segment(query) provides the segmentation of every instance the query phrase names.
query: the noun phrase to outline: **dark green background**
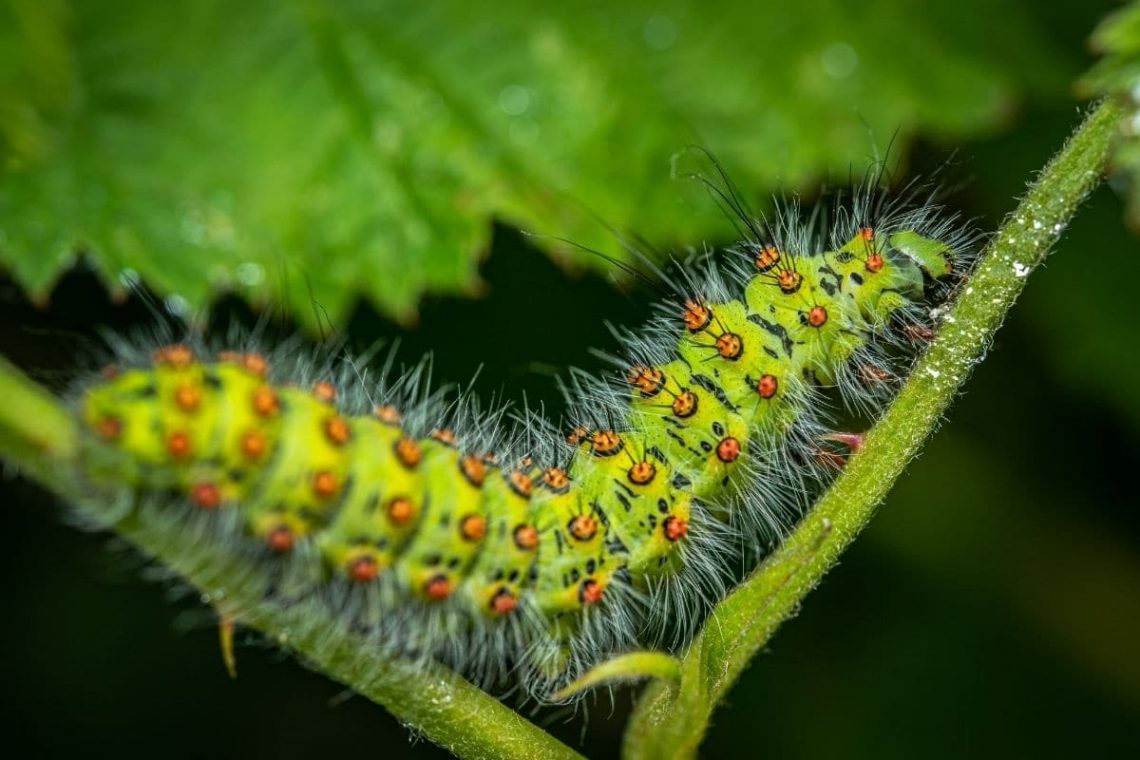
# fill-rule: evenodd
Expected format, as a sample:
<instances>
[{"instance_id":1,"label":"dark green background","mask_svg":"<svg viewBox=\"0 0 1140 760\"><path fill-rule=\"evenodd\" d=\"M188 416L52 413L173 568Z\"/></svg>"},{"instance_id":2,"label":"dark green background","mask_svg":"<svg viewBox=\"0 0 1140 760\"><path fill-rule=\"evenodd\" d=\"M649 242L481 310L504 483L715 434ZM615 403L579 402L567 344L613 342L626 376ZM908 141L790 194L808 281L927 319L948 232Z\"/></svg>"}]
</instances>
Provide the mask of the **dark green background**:
<instances>
[{"instance_id":1,"label":"dark green background","mask_svg":"<svg viewBox=\"0 0 1140 760\"><path fill-rule=\"evenodd\" d=\"M1081 213L1046 268L1034 274L1024 296L937 436L900 482L867 532L744 676L716 718L703 752L708 756L913 756L1130 754L1140 752L1140 520L1135 489L1140 423L1140 258L1136 239L1123 228L1118 197L1102 188ZM209 616L188 599L146 579L147 568L111 539L70 529L50 496L17 478L1 482L4 515L2 667L4 736L7 742L54 754L201 756L440 756L380 710L260 644L239 648L239 680L230 682L221 665ZM382 336L402 336L405 357L434 350L441 379L465 380L482 364L476 389L556 403L552 375L569 365L598 367L587 348L612 345L602 322L635 323L646 314L647 291L618 292L599 276L568 277L511 230L496 229L493 252L481 270L489 289L478 300L429 299L416 326L398 327L361 307L346 332L360 346ZM1031 175L1060 144L1078 117L1077 105L1060 82L1054 96L1025 102L996 136L963 145L918 144L908 154L915 172L937 170L958 150L945 174L956 184L951 203L992 230ZM10 282L0 282L0 352L49 381L64 377L99 325L119 330L148 323L148 310L138 299L112 304L90 275L78 270L64 279L46 308L34 308ZM571 743L584 732L586 754L603 758L615 754L631 694L623 691L614 710L601 701L582 718L544 712L535 717ZM1042 12L1059 52L1078 56L1101 8L1059 7ZM225 303L218 318L250 319L241 304Z\"/></svg>"}]
</instances>

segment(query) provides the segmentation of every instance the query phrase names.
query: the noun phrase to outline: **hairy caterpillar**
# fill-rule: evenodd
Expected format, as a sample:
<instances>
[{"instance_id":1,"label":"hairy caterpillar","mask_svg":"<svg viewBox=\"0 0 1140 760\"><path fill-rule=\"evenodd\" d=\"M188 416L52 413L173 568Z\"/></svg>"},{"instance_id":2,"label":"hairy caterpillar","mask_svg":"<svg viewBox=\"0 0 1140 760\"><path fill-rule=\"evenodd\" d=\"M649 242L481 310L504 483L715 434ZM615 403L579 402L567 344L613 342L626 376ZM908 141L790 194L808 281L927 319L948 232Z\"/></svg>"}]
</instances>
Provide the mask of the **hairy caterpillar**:
<instances>
[{"instance_id":1,"label":"hairy caterpillar","mask_svg":"<svg viewBox=\"0 0 1140 760\"><path fill-rule=\"evenodd\" d=\"M432 392L424 364L371 385L356 378L349 363L315 368L287 348L270 353L240 344L220 352L190 341L141 350L121 345L115 367L76 392L76 406L88 431L81 468L102 499L117 496L137 519L184 521L187 540L224 541L259 558L267 596L282 604L314 593L393 652L440 659L487 683L514 669L537 698L607 654L638 644L683 642L732 575L733 557L754 556L799 509L829 468L823 394L832 386L852 408L871 410L888 394L907 352L896 350L931 331L928 300L936 300L968 261L969 235L910 192L894 200L876 187L865 187L830 223L785 207L770 225L753 222L727 193L746 234L736 246L664 280L671 294L646 329L621 334L624 350L615 379L573 373L567 389L571 407L568 436L530 412L504 424L504 411L480 412L473 399Z\"/></svg>"}]
</instances>

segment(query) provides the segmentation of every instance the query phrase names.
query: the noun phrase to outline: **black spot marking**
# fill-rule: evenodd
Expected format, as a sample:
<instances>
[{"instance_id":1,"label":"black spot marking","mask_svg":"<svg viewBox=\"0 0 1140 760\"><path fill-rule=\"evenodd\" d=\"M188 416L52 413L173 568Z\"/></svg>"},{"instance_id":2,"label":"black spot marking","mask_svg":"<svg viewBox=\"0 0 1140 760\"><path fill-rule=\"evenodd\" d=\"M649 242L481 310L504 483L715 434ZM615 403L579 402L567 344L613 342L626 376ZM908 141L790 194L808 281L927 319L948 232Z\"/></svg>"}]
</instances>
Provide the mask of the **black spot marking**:
<instances>
[{"instance_id":1,"label":"black spot marking","mask_svg":"<svg viewBox=\"0 0 1140 760\"><path fill-rule=\"evenodd\" d=\"M758 325L778 339L782 345L786 353L791 356L794 344L791 337L785 328L777 322L765 320L760 314L750 313L748 316L748 320ZM772 311L776 311L773 306Z\"/></svg>"},{"instance_id":2,"label":"black spot marking","mask_svg":"<svg viewBox=\"0 0 1140 760\"><path fill-rule=\"evenodd\" d=\"M619 492L615 492L615 497L624 507L627 513L631 511L632 507L631 501L623 494Z\"/></svg>"},{"instance_id":3,"label":"black spot marking","mask_svg":"<svg viewBox=\"0 0 1140 760\"><path fill-rule=\"evenodd\" d=\"M728 398L723 388L715 383L706 376L697 374L693 376L692 380L696 384L707 391L713 394L716 399L727 409L731 412L738 413L738 407L733 404Z\"/></svg>"},{"instance_id":4,"label":"black spot marking","mask_svg":"<svg viewBox=\"0 0 1140 760\"><path fill-rule=\"evenodd\" d=\"M134 391L124 395L132 399L150 399L157 396L157 389L156 385L152 383L144 386Z\"/></svg>"},{"instance_id":5,"label":"black spot marking","mask_svg":"<svg viewBox=\"0 0 1140 760\"><path fill-rule=\"evenodd\" d=\"M614 539L607 540L606 545L608 551L614 554L628 554L628 549L621 540L615 537ZM604 564L604 558L601 563Z\"/></svg>"}]
</instances>

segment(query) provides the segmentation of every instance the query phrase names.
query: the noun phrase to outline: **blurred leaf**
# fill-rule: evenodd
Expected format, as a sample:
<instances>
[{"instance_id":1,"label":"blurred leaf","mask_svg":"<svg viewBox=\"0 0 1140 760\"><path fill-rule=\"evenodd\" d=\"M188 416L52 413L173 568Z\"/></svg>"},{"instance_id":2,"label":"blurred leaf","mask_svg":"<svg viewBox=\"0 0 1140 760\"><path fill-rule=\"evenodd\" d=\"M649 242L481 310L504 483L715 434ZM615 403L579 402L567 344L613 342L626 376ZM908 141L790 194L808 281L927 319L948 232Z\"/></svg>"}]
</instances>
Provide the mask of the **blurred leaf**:
<instances>
[{"instance_id":1,"label":"blurred leaf","mask_svg":"<svg viewBox=\"0 0 1140 760\"><path fill-rule=\"evenodd\" d=\"M1121 133L1117 143L1113 160L1113 169L1126 182L1130 223L1140 230L1140 2L1134 2L1104 20L1093 34L1092 45L1103 57L1078 84L1078 88L1086 97L1112 97L1125 104L1127 112L1121 123Z\"/></svg>"},{"instance_id":2,"label":"blurred leaf","mask_svg":"<svg viewBox=\"0 0 1140 760\"><path fill-rule=\"evenodd\" d=\"M487 246L493 219L623 255L603 221L659 247L723 236L728 226L696 184L671 179L671 156L691 142L709 146L755 196L848 172L919 133L950 140L996 127L1026 89L1050 89L1063 69L1025 7L974 0L933 4L911 0L850 4L837 0L744 4L723 0L614 3L573 2L538 6L515 0L495 4L301 1L283 5L266 0L147 3L107 0L73 3L7 0L0 16L0 259L33 294L43 298L79 250L113 288L137 272L152 288L196 309L218 289L231 288L312 319L314 301L338 324L361 294L388 313L409 317L423 292L471 291L478 286L476 258ZM540 244L577 262L608 265L567 245L540 237ZM1001 46L991 44L994 27L1003 29Z\"/></svg>"}]
</instances>

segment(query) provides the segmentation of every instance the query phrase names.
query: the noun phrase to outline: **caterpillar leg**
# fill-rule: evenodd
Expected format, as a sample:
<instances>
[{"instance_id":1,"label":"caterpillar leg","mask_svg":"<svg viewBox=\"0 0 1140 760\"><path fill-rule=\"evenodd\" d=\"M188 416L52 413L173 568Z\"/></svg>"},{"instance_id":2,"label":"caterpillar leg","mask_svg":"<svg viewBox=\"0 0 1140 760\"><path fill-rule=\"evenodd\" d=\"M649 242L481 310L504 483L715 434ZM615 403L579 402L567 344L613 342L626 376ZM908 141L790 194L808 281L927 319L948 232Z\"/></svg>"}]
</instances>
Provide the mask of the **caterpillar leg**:
<instances>
[{"instance_id":1,"label":"caterpillar leg","mask_svg":"<svg viewBox=\"0 0 1140 760\"><path fill-rule=\"evenodd\" d=\"M231 679L237 679L236 660L234 649L234 638L235 620L232 616L219 612L218 632L219 636L219 644L223 662Z\"/></svg>"}]
</instances>

